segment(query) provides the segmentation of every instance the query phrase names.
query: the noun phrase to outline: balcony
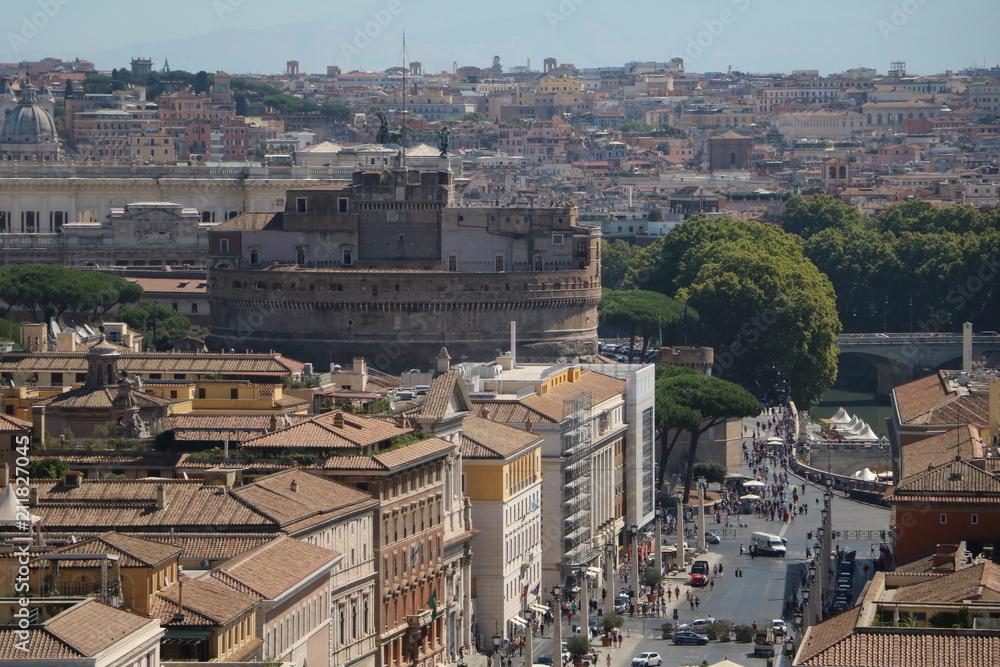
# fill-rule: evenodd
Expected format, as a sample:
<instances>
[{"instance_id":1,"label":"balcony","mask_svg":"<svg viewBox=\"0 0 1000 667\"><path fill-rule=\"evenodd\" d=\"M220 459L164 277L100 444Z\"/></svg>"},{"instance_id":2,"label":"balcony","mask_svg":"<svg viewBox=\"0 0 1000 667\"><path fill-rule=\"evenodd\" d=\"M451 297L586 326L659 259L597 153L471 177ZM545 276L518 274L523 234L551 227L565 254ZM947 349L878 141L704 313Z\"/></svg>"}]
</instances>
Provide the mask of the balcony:
<instances>
[{"instance_id":1,"label":"balcony","mask_svg":"<svg viewBox=\"0 0 1000 667\"><path fill-rule=\"evenodd\" d=\"M413 615L407 615L405 619L409 628L414 629L418 629L430 624L432 620L432 611L428 609L429 610L423 610L417 614Z\"/></svg>"}]
</instances>

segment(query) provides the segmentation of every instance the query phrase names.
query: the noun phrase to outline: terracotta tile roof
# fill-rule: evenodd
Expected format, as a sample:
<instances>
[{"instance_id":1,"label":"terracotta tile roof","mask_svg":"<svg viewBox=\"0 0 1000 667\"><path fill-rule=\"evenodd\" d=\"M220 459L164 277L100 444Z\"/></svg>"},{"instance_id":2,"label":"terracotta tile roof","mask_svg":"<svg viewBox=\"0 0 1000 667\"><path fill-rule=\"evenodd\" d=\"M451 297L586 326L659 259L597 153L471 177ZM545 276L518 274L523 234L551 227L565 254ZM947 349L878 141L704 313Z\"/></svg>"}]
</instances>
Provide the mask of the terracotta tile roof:
<instances>
[{"instance_id":1,"label":"terracotta tile roof","mask_svg":"<svg viewBox=\"0 0 1000 667\"><path fill-rule=\"evenodd\" d=\"M355 508L359 505L373 500L370 494L347 486L338 482L296 469L279 472L257 480L251 484L234 489L231 494L256 511L268 517L281 526L285 526L318 515L329 517L338 510Z\"/></svg>"},{"instance_id":2,"label":"terracotta tile roof","mask_svg":"<svg viewBox=\"0 0 1000 667\"><path fill-rule=\"evenodd\" d=\"M270 542L236 557L213 571L212 576L226 584L262 599L274 600L323 567L331 567L340 555L339 553L286 536L281 536Z\"/></svg>"},{"instance_id":3,"label":"terracotta tile roof","mask_svg":"<svg viewBox=\"0 0 1000 667\"><path fill-rule=\"evenodd\" d=\"M283 374L303 370L303 363L275 354L237 353L190 353L168 352L146 352L142 353L123 353L119 360L119 368L130 373L167 373L240 375ZM47 371L81 373L88 371L85 353L37 353L11 352L0 356L0 372L30 372Z\"/></svg>"},{"instance_id":4,"label":"terracotta tile roof","mask_svg":"<svg viewBox=\"0 0 1000 667\"><path fill-rule=\"evenodd\" d=\"M119 567L139 567L148 566L153 567L180 554L182 550L176 547L120 533L110 531L80 542L55 549L51 553L82 554L113 554L119 556ZM70 564L75 568L99 566L99 560L92 561L74 561Z\"/></svg>"},{"instance_id":5,"label":"terracotta tile roof","mask_svg":"<svg viewBox=\"0 0 1000 667\"><path fill-rule=\"evenodd\" d=\"M998 566L988 561L950 573L937 576L930 580L899 587L893 593L891 602L921 603L926 602L936 603L969 601L981 599L985 588L994 594L988 595L988 599L995 598L1000 591L996 586L1000 580L997 576Z\"/></svg>"},{"instance_id":6,"label":"terracotta tile roof","mask_svg":"<svg viewBox=\"0 0 1000 667\"><path fill-rule=\"evenodd\" d=\"M542 438L536 434L476 416L469 416L463 422L461 437L461 450L464 458L479 458L504 459L519 453L541 442Z\"/></svg>"},{"instance_id":7,"label":"terracotta tile roof","mask_svg":"<svg viewBox=\"0 0 1000 667\"><path fill-rule=\"evenodd\" d=\"M475 415L480 416L487 415L491 420L507 424L523 424L529 421L535 424L541 423L550 424L557 423L557 421L520 401L512 400L477 400L473 401Z\"/></svg>"},{"instance_id":8,"label":"terracotta tile roof","mask_svg":"<svg viewBox=\"0 0 1000 667\"><path fill-rule=\"evenodd\" d=\"M897 387L892 390L893 400L901 423L909 423L917 417L938 406L955 394L946 390L941 374L933 374Z\"/></svg>"},{"instance_id":9,"label":"terracotta tile roof","mask_svg":"<svg viewBox=\"0 0 1000 667\"><path fill-rule=\"evenodd\" d=\"M989 667L1000 664L1000 632L950 629L870 627L865 627L851 633L821 649L807 654L802 648L794 665L824 667L834 666L855 667L915 667L929 665L944 667ZM807 647L809 635L825 624L834 622L840 617L835 617L809 629L803 648Z\"/></svg>"},{"instance_id":10,"label":"terracotta tile roof","mask_svg":"<svg viewBox=\"0 0 1000 667\"><path fill-rule=\"evenodd\" d=\"M255 230L257 231L266 229L273 230L278 230L283 229L283 212L256 213L250 212L248 213L242 213L224 222L213 227L213 231L224 230Z\"/></svg>"},{"instance_id":11,"label":"terracotta tile roof","mask_svg":"<svg viewBox=\"0 0 1000 667\"><path fill-rule=\"evenodd\" d=\"M183 599L182 606L185 612L192 612L199 617L197 624L186 620L183 625L204 625L204 618L216 625L225 625L253 607L257 602L257 598L238 591L211 577L204 577L199 579L185 578L183 582ZM177 603L180 593L180 583L176 583L156 593L159 602L151 611L151 615L158 617L166 626L177 625L171 621L177 610Z\"/></svg>"},{"instance_id":12,"label":"terracotta tile roof","mask_svg":"<svg viewBox=\"0 0 1000 667\"><path fill-rule=\"evenodd\" d=\"M368 371L368 379L364 391L378 391L386 389L400 388L400 378L397 376L393 376L386 373L369 368Z\"/></svg>"},{"instance_id":13,"label":"terracotta tile roof","mask_svg":"<svg viewBox=\"0 0 1000 667\"><path fill-rule=\"evenodd\" d=\"M370 456L353 456L331 457L321 466L325 470L361 470L377 472L390 472L397 469L407 467L420 460L434 458L451 451L455 448L455 444L439 438L429 438L400 448Z\"/></svg>"},{"instance_id":14,"label":"terracotta tile roof","mask_svg":"<svg viewBox=\"0 0 1000 667\"><path fill-rule=\"evenodd\" d=\"M0 414L0 433L10 433L21 432L32 429L32 422L24 420L11 416Z\"/></svg>"},{"instance_id":15,"label":"terracotta tile roof","mask_svg":"<svg viewBox=\"0 0 1000 667\"><path fill-rule=\"evenodd\" d=\"M952 460L946 464L902 479L898 485L890 488L885 497L891 502L919 501L950 502L1000 502L1000 479L982 470L966 461Z\"/></svg>"},{"instance_id":16,"label":"terracotta tile roof","mask_svg":"<svg viewBox=\"0 0 1000 667\"><path fill-rule=\"evenodd\" d=\"M410 433L414 429L400 428L383 420L336 411L313 417L301 423L243 442L242 447L256 449L307 449L334 450L343 448L354 449L371 447L399 435Z\"/></svg>"},{"instance_id":17,"label":"terracotta tile roof","mask_svg":"<svg viewBox=\"0 0 1000 667\"><path fill-rule=\"evenodd\" d=\"M35 660L48 659L76 659L93 657L134 633L151 624L151 620L130 612L118 609L94 600L87 600L56 615L40 625L30 627L29 656L14 649L6 628L0 632L0 659L24 659L28 657Z\"/></svg>"},{"instance_id":18,"label":"terracotta tile roof","mask_svg":"<svg viewBox=\"0 0 1000 667\"><path fill-rule=\"evenodd\" d=\"M227 560L277 538L275 535L245 534L190 534L186 535L153 533L139 533L132 536L177 547L181 550L180 558L185 559Z\"/></svg>"},{"instance_id":19,"label":"terracotta tile roof","mask_svg":"<svg viewBox=\"0 0 1000 667\"><path fill-rule=\"evenodd\" d=\"M909 423L915 424L951 424L988 423L989 414L988 407L988 397L981 395L960 395L930 410L924 414L918 416Z\"/></svg>"},{"instance_id":20,"label":"terracotta tile roof","mask_svg":"<svg viewBox=\"0 0 1000 667\"><path fill-rule=\"evenodd\" d=\"M576 382L568 382L555 386L547 394L530 396L521 401L527 406L547 416L558 423L567 417L565 401L575 398L586 393L593 393L592 405L596 406L616 396L624 395L627 382L595 372L585 370Z\"/></svg>"},{"instance_id":21,"label":"terracotta tile roof","mask_svg":"<svg viewBox=\"0 0 1000 667\"><path fill-rule=\"evenodd\" d=\"M228 439L233 444L266 434L272 425L272 416L268 414L227 413L223 414L194 414L188 413L167 416L156 421L156 426L163 431L171 430L177 440L192 441L222 441ZM287 417L288 421L293 424L306 419L312 415L280 415L278 419L283 420Z\"/></svg>"},{"instance_id":22,"label":"terracotta tile roof","mask_svg":"<svg viewBox=\"0 0 1000 667\"><path fill-rule=\"evenodd\" d=\"M109 409L115 406L115 401L121 391L116 387L94 387L82 386L39 401L34 404L61 409ZM139 408L164 408L176 402L145 392L130 390L131 398Z\"/></svg>"},{"instance_id":23,"label":"terracotta tile roof","mask_svg":"<svg viewBox=\"0 0 1000 667\"><path fill-rule=\"evenodd\" d=\"M964 425L936 435L930 436L902 447L901 456L903 478L931 468L943 465L957 457L966 460L983 457L982 443L977 430L973 426Z\"/></svg>"},{"instance_id":24,"label":"terracotta tile roof","mask_svg":"<svg viewBox=\"0 0 1000 667\"><path fill-rule=\"evenodd\" d=\"M420 413L419 420L431 422L439 422L452 413L469 411L471 407L462 377L458 369L453 369L433 379L429 388Z\"/></svg>"},{"instance_id":25,"label":"terracotta tile roof","mask_svg":"<svg viewBox=\"0 0 1000 667\"><path fill-rule=\"evenodd\" d=\"M815 625L809 627L803 637L793 665L805 665L818 654L826 650L849 637L854 631L860 617L861 609L860 605L843 612Z\"/></svg>"},{"instance_id":26,"label":"terracotta tile roof","mask_svg":"<svg viewBox=\"0 0 1000 667\"><path fill-rule=\"evenodd\" d=\"M12 626L0 627L0 660L7 661L14 665L21 664L27 665L26 658L41 661L68 660L86 657L48 632L42 627L29 627L30 637L29 647L30 651L27 655L15 646L23 640L15 635L15 630Z\"/></svg>"},{"instance_id":27,"label":"terracotta tile roof","mask_svg":"<svg viewBox=\"0 0 1000 667\"><path fill-rule=\"evenodd\" d=\"M207 485L195 480L163 479L142 480L84 480L79 487L66 487L61 480L55 481L40 480L31 484L39 491L39 504L32 508L32 512L42 517L48 530L82 531L109 530L124 526L136 529L201 528L211 527L243 529L277 528L274 521L249 507L231 494L220 491L220 487ZM160 484L165 488L167 503L164 510L156 509L157 488Z\"/></svg>"},{"instance_id":28,"label":"terracotta tile roof","mask_svg":"<svg viewBox=\"0 0 1000 667\"><path fill-rule=\"evenodd\" d=\"M194 296L207 294L207 281L202 279L174 278L154 278L134 277L125 279L141 286L145 292L154 292L189 295Z\"/></svg>"}]
</instances>

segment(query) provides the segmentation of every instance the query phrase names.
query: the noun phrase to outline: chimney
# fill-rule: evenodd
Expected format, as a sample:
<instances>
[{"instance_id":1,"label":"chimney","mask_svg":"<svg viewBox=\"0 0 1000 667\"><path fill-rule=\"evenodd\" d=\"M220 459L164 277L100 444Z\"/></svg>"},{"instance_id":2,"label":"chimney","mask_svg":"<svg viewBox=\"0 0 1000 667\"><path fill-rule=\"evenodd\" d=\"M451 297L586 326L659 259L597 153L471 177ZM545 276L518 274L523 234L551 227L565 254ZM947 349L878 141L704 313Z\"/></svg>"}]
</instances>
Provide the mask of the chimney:
<instances>
[{"instance_id":1,"label":"chimney","mask_svg":"<svg viewBox=\"0 0 1000 667\"><path fill-rule=\"evenodd\" d=\"M29 489L29 496L28 503L29 507L36 506L39 504L39 500L38 489L36 486L31 486Z\"/></svg>"},{"instance_id":2,"label":"chimney","mask_svg":"<svg viewBox=\"0 0 1000 667\"><path fill-rule=\"evenodd\" d=\"M338 411L338 412L334 414L332 423L333 427L338 428L343 428L345 423L344 421L344 417L343 413Z\"/></svg>"},{"instance_id":3,"label":"chimney","mask_svg":"<svg viewBox=\"0 0 1000 667\"><path fill-rule=\"evenodd\" d=\"M174 615L171 622L183 622L185 619L185 615L182 604L183 598L183 580L180 565L178 568L178 599L177 606L178 610Z\"/></svg>"},{"instance_id":4,"label":"chimney","mask_svg":"<svg viewBox=\"0 0 1000 667\"><path fill-rule=\"evenodd\" d=\"M44 436L46 428L45 409L45 405L31 405L32 415L32 437L36 447L41 448L44 444Z\"/></svg>"},{"instance_id":5,"label":"chimney","mask_svg":"<svg viewBox=\"0 0 1000 667\"><path fill-rule=\"evenodd\" d=\"M442 347L436 359L436 371L442 374L448 372L450 368L450 360L451 358L446 348L447 347Z\"/></svg>"},{"instance_id":6,"label":"chimney","mask_svg":"<svg viewBox=\"0 0 1000 667\"><path fill-rule=\"evenodd\" d=\"M489 419L489 410L487 407L483 407L480 412L480 416L485 419Z\"/></svg>"},{"instance_id":7,"label":"chimney","mask_svg":"<svg viewBox=\"0 0 1000 667\"><path fill-rule=\"evenodd\" d=\"M525 420L525 431L530 433L531 432L532 432L533 425L530 419L530 418Z\"/></svg>"},{"instance_id":8,"label":"chimney","mask_svg":"<svg viewBox=\"0 0 1000 667\"><path fill-rule=\"evenodd\" d=\"M298 492L298 485L296 480L292 478L290 485L290 490L293 494Z\"/></svg>"},{"instance_id":9,"label":"chimney","mask_svg":"<svg viewBox=\"0 0 1000 667\"><path fill-rule=\"evenodd\" d=\"M165 487L161 484L156 487L156 506L157 510L165 510L167 506L167 496Z\"/></svg>"},{"instance_id":10,"label":"chimney","mask_svg":"<svg viewBox=\"0 0 1000 667\"><path fill-rule=\"evenodd\" d=\"M0 463L0 488L5 488L9 484L10 480L10 471L8 463L5 461Z\"/></svg>"},{"instance_id":11,"label":"chimney","mask_svg":"<svg viewBox=\"0 0 1000 667\"><path fill-rule=\"evenodd\" d=\"M972 369L972 324L966 321L963 325L962 354L963 358L963 371L967 374L971 373Z\"/></svg>"},{"instance_id":12,"label":"chimney","mask_svg":"<svg viewBox=\"0 0 1000 667\"><path fill-rule=\"evenodd\" d=\"M270 417L268 428L268 432L273 432L277 430L278 421L276 414L272 413Z\"/></svg>"}]
</instances>

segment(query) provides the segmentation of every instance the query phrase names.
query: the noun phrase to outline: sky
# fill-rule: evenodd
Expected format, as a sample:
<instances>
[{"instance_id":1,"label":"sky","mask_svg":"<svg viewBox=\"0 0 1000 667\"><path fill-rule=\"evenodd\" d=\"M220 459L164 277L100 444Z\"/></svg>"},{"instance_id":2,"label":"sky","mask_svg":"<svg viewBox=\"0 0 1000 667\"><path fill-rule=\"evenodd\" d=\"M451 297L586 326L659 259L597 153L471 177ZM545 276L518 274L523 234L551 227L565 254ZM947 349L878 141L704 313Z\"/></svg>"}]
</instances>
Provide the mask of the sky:
<instances>
[{"instance_id":1,"label":"sky","mask_svg":"<svg viewBox=\"0 0 1000 667\"><path fill-rule=\"evenodd\" d=\"M166 60L172 69L272 74L284 71L286 60L298 60L301 73L325 73L327 65L339 65L343 71L379 71L411 61L421 61L425 74L452 70L454 65L490 66L493 56L500 55L504 69L523 64L539 71L547 56L580 67L617 66L630 61L663 61L682 56L688 72L738 71L760 73L813 69L829 75L862 65L886 73L892 61L904 61L909 74L929 74L1000 63L1000 2L993 0L636 0L625 2L595 0L291 0L0 0L0 62L15 63L49 57L87 59L100 70L126 66L134 56L149 57L158 70Z\"/></svg>"}]
</instances>

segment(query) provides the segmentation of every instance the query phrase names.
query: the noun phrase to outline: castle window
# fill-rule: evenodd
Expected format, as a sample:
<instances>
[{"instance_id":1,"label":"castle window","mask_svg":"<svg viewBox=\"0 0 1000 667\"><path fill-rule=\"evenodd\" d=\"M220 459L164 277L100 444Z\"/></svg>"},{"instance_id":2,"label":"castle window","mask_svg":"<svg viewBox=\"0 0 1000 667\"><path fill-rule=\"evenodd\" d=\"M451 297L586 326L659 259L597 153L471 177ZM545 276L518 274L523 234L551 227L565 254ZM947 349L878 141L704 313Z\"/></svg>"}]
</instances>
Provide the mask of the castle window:
<instances>
[{"instance_id":1,"label":"castle window","mask_svg":"<svg viewBox=\"0 0 1000 667\"><path fill-rule=\"evenodd\" d=\"M296 198L296 212L303 213L307 212L307 205L308 199L304 197Z\"/></svg>"},{"instance_id":2,"label":"castle window","mask_svg":"<svg viewBox=\"0 0 1000 667\"><path fill-rule=\"evenodd\" d=\"M501 253L495 255L495 272L504 272L505 266L505 255Z\"/></svg>"},{"instance_id":3,"label":"castle window","mask_svg":"<svg viewBox=\"0 0 1000 667\"><path fill-rule=\"evenodd\" d=\"M219 239L219 251L222 253L229 253L229 239Z\"/></svg>"},{"instance_id":4,"label":"castle window","mask_svg":"<svg viewBox=\"0 0 1000 667\"><path fill-rule=\"evenodd\" d=\"M342 261L343 265L348 266L353 264L353 260L352 249L348 248L342 248Z\"/></svg>"},{"instance_id":5,"label":"castle window","mask_svg":"<svg viewBox=\"0 0 1000 667\"><path fill-rule=\"evenodd\" d=\"M250 248L250 263L254 265L259 264L260 259L259 254L259 248Z\"/></svg>"},{"instance_id":6,"label":"castle window","mask_svg":"<svg viewBox=\"0 0 1000 667\"><path fill-rule=\"evenodd\" d=\"M349 202L348 198L338 198L338 213L348 213L348 202Z\"/></svg>"},{"instance_id":7,"label":"castle window","mask_svg":"<svg viewBox=\"0 0 1000 667\"><path fill-rule=\"evenodd\" d=\"M564 234L552 234L552 245L564 245Z\"/></svg>"}]
</instances>

